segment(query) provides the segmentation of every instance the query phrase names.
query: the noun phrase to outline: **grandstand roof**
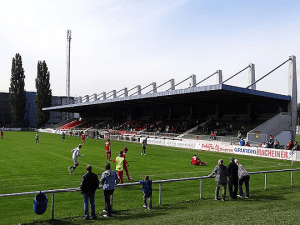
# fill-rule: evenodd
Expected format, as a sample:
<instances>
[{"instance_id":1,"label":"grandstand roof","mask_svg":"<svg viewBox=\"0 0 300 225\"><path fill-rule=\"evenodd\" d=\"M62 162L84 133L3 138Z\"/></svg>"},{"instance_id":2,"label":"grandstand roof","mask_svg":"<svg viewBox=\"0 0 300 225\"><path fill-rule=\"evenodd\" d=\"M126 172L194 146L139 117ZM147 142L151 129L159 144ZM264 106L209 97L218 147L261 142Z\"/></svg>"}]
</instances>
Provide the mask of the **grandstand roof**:
<instances>
[{"instance_id":1,"label":"grandstand roof","mask_svg":"<svg viewBox=\"0 0 300 225\"><path fill-rule=\"evenodd\" d=\"M135 106L143 107L144 105L153 106L179 104L187 104L192 105L201 104L201 102L208 102L212 101L216 102L220 101L237 100L237 101L244 100L260 100L275 99L285 101L291 101L291 96L272 93L244 88L221 84L213 85L174 90L130 96L111 99L91 101L87 102L51 107L43 108L43 110L71 112L79 113L94 110L100 110L108 108L113 108L117 107L124 108L137 107Z\"/></svg>"}]
</instances>

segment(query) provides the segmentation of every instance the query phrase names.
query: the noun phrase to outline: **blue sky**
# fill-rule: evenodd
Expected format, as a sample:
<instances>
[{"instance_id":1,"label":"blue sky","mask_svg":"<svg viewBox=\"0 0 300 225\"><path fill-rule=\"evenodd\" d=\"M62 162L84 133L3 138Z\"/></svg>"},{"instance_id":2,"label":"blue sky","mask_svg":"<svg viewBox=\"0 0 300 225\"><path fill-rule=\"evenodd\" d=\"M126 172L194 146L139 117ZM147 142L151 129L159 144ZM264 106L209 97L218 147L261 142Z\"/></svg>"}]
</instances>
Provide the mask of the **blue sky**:
<instances>
[{"instance_id":1,"label":"blue sky","mask_svg":"<svg viewBox=\"0 0 300 225\"><path fill-rule=\"evenodd\" d=\"M260 78L293 55L300 58L299 37L299 15L300 1L246 1L188 0L144 1L122 0L115 1L107 0L48 0L11 0L3 2L0 11L0 91L9 91L11 63L16 53L21 53L26 77L25 84L26 91L35 91L36 68L38 60L45 60L49 68L51 87L54 95L66 95L66 64L67 30L72 30L71 53L71 96L80 96L122 89L126 86L129 90L137 85L145 86L153 82L159 85L172 78L178 83L192 74L196 74L197 83L220 69L223 73L223 81L246 67L250 63L255 63L256 79ZM288 79L288 63L257 84L257 89L287 95ZM245 71L225 84L243 87L248 86L248 72ZM212 77L201 85L216 85L216 78ZM177 88L189 87L187 81Z\"/></svg>"}]
</instances>

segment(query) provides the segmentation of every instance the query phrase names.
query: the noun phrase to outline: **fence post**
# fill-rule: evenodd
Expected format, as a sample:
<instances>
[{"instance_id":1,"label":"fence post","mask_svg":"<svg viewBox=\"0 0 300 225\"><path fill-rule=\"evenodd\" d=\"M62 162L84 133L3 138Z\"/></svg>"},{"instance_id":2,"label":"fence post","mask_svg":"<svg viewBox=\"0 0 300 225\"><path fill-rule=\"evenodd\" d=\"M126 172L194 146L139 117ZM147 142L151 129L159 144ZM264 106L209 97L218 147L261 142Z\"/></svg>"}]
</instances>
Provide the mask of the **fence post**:
<instances>
[{"instance_id":1,"label":"fence post","mask_svg":"<svg viewBox=\"0 0 300 225\"><path fill-rule=\"evenodd\" d=\"M159 203L161 206L161 199L162 195L161 197L162 193L162 183L159 183Z\"/></svg>"},{"instance_id":2,"label":"fence post","mask_svg":"<svg viewBox=\"0 0 300 225\"><path fill-rule=\"evenodd\" d=\"M52 220L54 220L54 192L52 192Z\"/></svg>"},{"instance_id":3,"label":"fence post","mask_svg":"<svg viewBox=\"0 0 300 225\"><path fill-rule=\"evenodd\" d=\"M264 188L266 191L267 187L267 173L265 173L265 188Z\"/></svg>"},{"instance_id":4,"label":"fence post","mask_svg":"<svg viewBox=\"0 0 300 225\"><path fill-rule=\"evenodd\" d=\"M291 171L291 185L293 188L293 171Z\"/></svg>"},{"instance_id":5,"label":"fence post","mask_svg":"<svg viewBox=\"0 0 300 225\"><path fill-rule=\"evenodd\" d=\"M203 185L203 181L204 180L200 179L200 199L202 199L202 195Z\"/></svg>"}]
</instances>

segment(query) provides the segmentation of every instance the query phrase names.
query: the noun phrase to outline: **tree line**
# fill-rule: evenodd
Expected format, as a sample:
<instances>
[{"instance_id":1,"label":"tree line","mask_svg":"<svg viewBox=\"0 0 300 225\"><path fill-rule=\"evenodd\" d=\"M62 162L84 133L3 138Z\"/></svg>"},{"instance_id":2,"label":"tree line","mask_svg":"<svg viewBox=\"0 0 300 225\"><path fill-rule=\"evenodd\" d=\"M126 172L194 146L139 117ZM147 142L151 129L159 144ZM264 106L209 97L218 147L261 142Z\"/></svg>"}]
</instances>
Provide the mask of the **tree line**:
<instances>
[{"instance_id":1,"label":"tree line","mask_svg":"<svg viewBox=\"0 0 300 225\"><path fill-rule=\"evenodd\" d=\"M12 119L14 126L19 127L24 127L25 125L26 103L27 99L25 89L25 74L24 69L22 63L22 57L18 52L12 60L12 65L10 82L9 97L9 101ZM35 103L37 122L36 127L39 128L45 125L50 118L50 111L43 111L41 108L50 107L52 103L52 91L50 87L50 72L48 71L48 67L45 61L38 61L37 66L37 76L35 80L36 94Z\"/></svg>"}]
</instances>

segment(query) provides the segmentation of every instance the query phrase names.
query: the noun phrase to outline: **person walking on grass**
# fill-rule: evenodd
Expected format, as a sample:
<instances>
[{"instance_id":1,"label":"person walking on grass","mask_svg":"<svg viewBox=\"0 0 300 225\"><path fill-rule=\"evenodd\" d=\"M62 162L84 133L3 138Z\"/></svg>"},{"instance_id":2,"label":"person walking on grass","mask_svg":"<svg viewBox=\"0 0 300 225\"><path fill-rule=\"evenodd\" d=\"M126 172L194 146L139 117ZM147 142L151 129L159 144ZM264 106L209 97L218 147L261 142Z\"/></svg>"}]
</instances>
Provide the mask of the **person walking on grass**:
<instances>
[{"instance_id":1,"label":"person walking on grass","mask_svg":"<svg viewBox=\"0 0 300 225\"><path fill-rule=\"evenodd\" d=\"M145 154L147 143L147 136L142 142L142 150L141 155L147 155Z\"/></svg>"},{"instance_id":2,"label":"person walking on grass","mask_svg":"<svg viewBox=\"0 0 300 225\"><path fill-rule=\"evenodd\" d=\"M125 158L123 158L123 151L120 151L118 156L113 160L113 163L116 163L116 167L117 175L122 185L123 181L123 177L124 163L127 166L129 166Z\"/></svg>"},{"instance_id":3,"label":"person walking on grass","mask_svg":"<svg viewBox=\"0 0 300 225\"><path fill-rule=\"evenodd\" d=\"M130 178L128 170L129 165L126 161L126 163L123 163L123 169L125 170L127 178L127 180L131 180L133 178ZM126 158L126 154L128 151L127 145L125 145L125 149L124 147L122 156L125 160Z\"/></svg>"},{"instance_id":4,"label":"person walking on grass","mask_svg":"<svg viewBox=\"0 0 300 225\"><path fill-rule=\"evenodd\" d=\"M97 189L99 186L99 181L98 176L94 173L92 171L92 166L90 165L89 164L86 168L87 173L82 176L81 181L80 190L81 188L81 194L83 194L84 208L85 215L84 218L85 220L89 219L89 202L90 200L91 212L91 217L92 219L96 219L95 210L95 193Z\"/></svg>"},{"instance_id":5,"label":"person walking on grass","mask_svg":"<svg viewBox=\"0 0 300 225\"><path fill-rule=\"evenodd\" d=\"M78 160L78 156L80 157L84 157L84 155L80 155L80 150L82 146L83 145L79 144L78 147L77 147L72 150L71 150L73 162L75 164L72 166L68 167L68 170L70 173L72 175L74 171L77 167L79 165Z\"/></svg>"},{"instance_id":6,"label":"person walking on grass","mask_svg":"<svg viewBox=\"0 0 300 225\"><path fill-rule=\"evenodd\" d=\"M36 132L35 139L35 143L38 144L39 144L39 136L38 132Z\"/></svg>"},{"instance_id":7,"label":"person walking on grass","mask_svg":"<svg viewBox=\"0 0 300 225\"><path fill-rule=\"evenodd\" d=\"M105 142L105 149L107 161L111 161L111 146L110 139L106 139L108 140Z\"/></svg>"},{"instance_id":8,"label":"person walking on grass","mask_svg":"<svg viewBox=\"0 0 300 225\"><path fill-rule=\"evenodd\" d=\"M225 201L226 193L227 179L228 173L227 168L224 164L223 166L223 161L221 158L218 162L218 164L214 169L210 175L207 176L212 177L216 173L215 180L217 183L216 189L215 191L215 195L214 199L217 200L219 200L219 190L222 185L222 198L221 196L222 201Z\"/></svg>"}]
</instances>

